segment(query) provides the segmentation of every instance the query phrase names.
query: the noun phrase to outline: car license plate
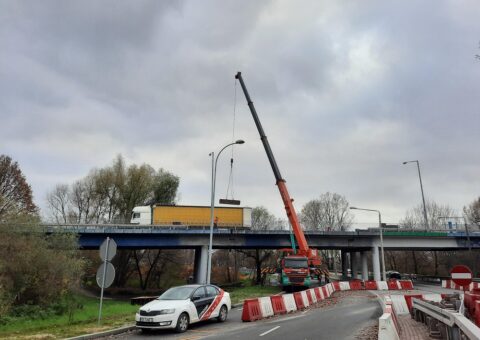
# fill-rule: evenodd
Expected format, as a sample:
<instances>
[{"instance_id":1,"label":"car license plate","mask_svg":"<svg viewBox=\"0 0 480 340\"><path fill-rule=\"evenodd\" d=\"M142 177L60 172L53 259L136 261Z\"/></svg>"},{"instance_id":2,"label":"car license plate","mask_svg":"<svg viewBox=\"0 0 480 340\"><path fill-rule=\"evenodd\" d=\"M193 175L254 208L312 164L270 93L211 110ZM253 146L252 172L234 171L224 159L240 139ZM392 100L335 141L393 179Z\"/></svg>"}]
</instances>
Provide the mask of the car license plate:
<instances>
[{"instance_id":1,"label":"car license plate","mask_svg":"<svg viewBox=\"0 0 480 340\"><path fill-rule=\"evenodd\" d=\"M143 322L153 322L153 318L151 317L140 317L140 321Z\"/></svg>"}]
</instances>

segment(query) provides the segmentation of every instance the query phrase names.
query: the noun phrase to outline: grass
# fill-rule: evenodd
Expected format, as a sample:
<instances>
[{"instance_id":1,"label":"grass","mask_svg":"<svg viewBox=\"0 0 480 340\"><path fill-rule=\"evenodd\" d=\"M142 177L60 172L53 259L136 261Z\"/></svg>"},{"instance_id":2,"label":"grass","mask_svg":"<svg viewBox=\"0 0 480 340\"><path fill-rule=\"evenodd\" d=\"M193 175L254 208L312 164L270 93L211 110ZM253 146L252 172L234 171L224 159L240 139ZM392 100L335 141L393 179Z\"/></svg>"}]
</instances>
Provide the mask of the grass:
<instances>
[{"instance_id":1,"label":"grass","mask_svg":"<svg viewBox=\"0 0 480 340\"><path fill-rule=\"evenodd\" d=\"M232 304L235 304L241 302L245 299L259 297L272 295L281 292L281 287L265 286L245 286L247 287L232 288L226 289L230 294Z\"/></svg>"},{"instance_id":2,"label":"grass","mask_svg":"<svg viewBox=\"0 0 480 340\"><path fill-rule=\"evenodd\" d=\"M135 313L139 306L132 306L128 301L108 300L104 300L102 311L102 321L99 327L97 324L99 303L98 298L82 297L78 297L79 302L83 305L83 308L75 311L72 322L70 322L67 315L52 315L43 319L33 319L29 317L25 317L11 318L7 324L0 326L0 338L13 339L27 339L31 338L40 339L53 339L69 337L101 331L129 324L133 324Z\"/></svg>"}]
</instances>

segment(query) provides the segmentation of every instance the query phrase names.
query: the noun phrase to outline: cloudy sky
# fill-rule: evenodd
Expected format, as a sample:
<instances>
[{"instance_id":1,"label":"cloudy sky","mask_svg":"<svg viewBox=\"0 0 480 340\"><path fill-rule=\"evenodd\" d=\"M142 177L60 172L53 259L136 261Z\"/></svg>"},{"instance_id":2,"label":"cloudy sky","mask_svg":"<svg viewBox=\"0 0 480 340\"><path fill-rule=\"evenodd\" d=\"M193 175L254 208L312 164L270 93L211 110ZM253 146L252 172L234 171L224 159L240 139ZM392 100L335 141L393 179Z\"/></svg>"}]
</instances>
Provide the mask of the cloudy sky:
<instances>
[{"instance_id":1,"label":"cloudy sky","mask_svg":"<svg viewBox=\"0 0 480 340\"><path fill-rule=\"evenodd\" d=\"M480 53L480 7L478 0L464 1L167 1L0 1L0 151L18 161L33 189L36 203L44 209L46 193L59 183L70 183L86 175L91 168L109 165L119 153L130 163L146 163L172 171L181 177L179 204L210 205L211 152L239 137L247 143L234 148L234 196L247 206L263 205L279 217L284 217L283 206L265 153L239 85L235 102L235 73L241 70L297 209L326 191L342 193L352 205L381 210L385 221L393 224L422 199L415 164L401 165L404 160L420 160L426 198L454 207L457 211L480 195L480 118L479 109L480 61L474 57ZM219 161L216 196L225 197L228 179L230 151L225 151ZM356 213L357 222L376 222L376 214Z\"/></svg>"}]
</instances>

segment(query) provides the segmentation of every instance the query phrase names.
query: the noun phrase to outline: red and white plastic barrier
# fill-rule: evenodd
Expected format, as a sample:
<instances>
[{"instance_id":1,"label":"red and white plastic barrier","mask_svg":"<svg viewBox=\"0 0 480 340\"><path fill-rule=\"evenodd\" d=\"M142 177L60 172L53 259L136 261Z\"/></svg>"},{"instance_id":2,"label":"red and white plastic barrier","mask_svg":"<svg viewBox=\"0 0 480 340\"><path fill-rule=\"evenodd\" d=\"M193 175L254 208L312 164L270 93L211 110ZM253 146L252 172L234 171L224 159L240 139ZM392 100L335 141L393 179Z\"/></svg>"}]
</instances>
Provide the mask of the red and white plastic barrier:
<instances>
[{"instance_id":1,"label":"red and white plastic barrier","mask_svg":"<svg viewBox=\"0 0 480 340\"><path fill-rule=\"evenodd\" d=\"M287 313L289 313L297 310L296 304L295 301L293 294L284 294L282 296L286 309Z\"/></svg>"},{"instance_id":2,"label":"red and white plastic barrier","mask_svg":"<svg viewBox=\"0 0 480 340\"><path fill-rule=\"evenodd\" d=\"M308 299L306 291L302 291L300 292L303 302L303 306L304 304L305 308L308 308L310 304L309 299Z\"/></svg>"},{"instance_id":3,"label":"red and white plastic barrier","mask_svg":"<svg viewBox=\"0 0 480 340\"><path fill-rule=\"evenodd\" d=\"M274 313L270 297L260 297L262 298L258 298L259 303L263 319L264 318L269 317L274 315Z\"/></svg>"},{"instance_id":4,"label":"red and white plastic barrier","mask_svg":"<svg viewBox=\"0 0 480 340\"><path fill-rule=\"evenodd\" d=\"M317 298L315 292L315 291L312 287L312 289L307 290L307 294L311 294L310 295L312 302L311 304L316 304L317 302Z\"/></svg>"},{"instance_id":5,"label":"red and white plastic barrier","mask_svg":"<svg viewBox=\"0 0 480 340\"><path fill-rule=\"evenodd\" d=\"M273 310L274 315L284 314L288 312L287 311L286 305L284 299L282 295L276 295L274 296L270 296L271 303Z\"/></svg>"},{"instance_id":6,"label":"red and white plastic barrier","mask_svg":"<svg viewBox=\"0 0 480 340\"><path fill-rule=\"evenodd\" d=\"M389 290L389 287L387 281L377 281L377 289L380 290Z\"/></svg>"},{"instance_id":7,"label":"red and white plastic barrier","mask_svg":"<svg viewBox=\"0 0 480 340\"><path fill-rule=\"evenodd\" d=\"M345 281L329 283L321 287L312 288L299 292L245 300L242 313L242 321L253 321L273 316L297 311L305 309L331 296L336 291L367 289L367 290L410 289L414 288L411 281L405 280L388 282L382 281L364 281L355 280L353 281ZM402 302L399 298L394 298L393 304L398 305L397 309L400 310L411 308L411 300ZM414 296L417 297L422 297L428 300L439 301L441 298L439 294L427 294L424 296Z\"/></svg>"},{"instance_id":8,"label":"red and white plastic barrier","mask_svg":"<svg viewBox=\"0 0 480 340\"><path fill-rule=\"evenodd\" d=\"M442 287L445 288L458 290L462 290L463 292L464 288L463 287L456 284L450 279L446 280L442 280ZM480 283L478 282L473 282L472 281L466 290L472 291L472 290L476 289L480 289Z\"/></svg>"}]
</instances>

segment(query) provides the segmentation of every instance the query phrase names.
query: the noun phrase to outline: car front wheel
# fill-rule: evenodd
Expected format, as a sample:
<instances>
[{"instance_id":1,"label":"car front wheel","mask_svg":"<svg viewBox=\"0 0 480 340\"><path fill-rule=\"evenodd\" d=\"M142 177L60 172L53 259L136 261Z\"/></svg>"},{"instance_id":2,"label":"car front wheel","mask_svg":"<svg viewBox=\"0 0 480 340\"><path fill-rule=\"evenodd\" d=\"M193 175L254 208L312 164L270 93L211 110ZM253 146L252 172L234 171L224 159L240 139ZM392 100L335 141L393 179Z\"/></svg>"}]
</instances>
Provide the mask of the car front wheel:
<instances>
[{"instance_id":1,"label":"car front wheel","mask_svg":"<svg viewBox=\"0 0 480 340\"><path fill-rule=\"evenodd\" d=\"M222 322L226 321L228 313L228 310L226 306L224 305L220 308L219 315L217 318L217 321L220 322Z\"/></svg>"},{"instance_id":2,"label":"car front wheel","mask_svg":"<svg viewBox=\"0 0 480 340\"><path fill-rule=\"evenodd\" d=\"M175 330L179 333L183 333L184 332L188 329L189 323L189 318L187 314L188 313L183 313L181 314L180 314L179 318L178 318Z\"/></svg>"}]
</instances>

